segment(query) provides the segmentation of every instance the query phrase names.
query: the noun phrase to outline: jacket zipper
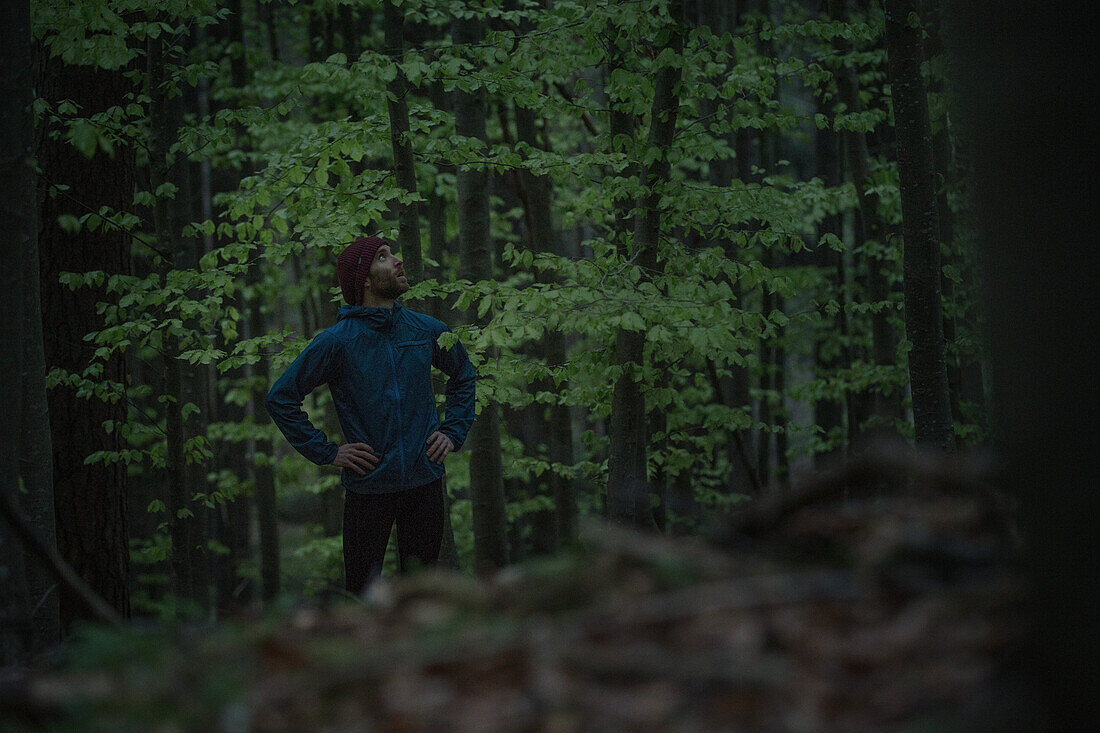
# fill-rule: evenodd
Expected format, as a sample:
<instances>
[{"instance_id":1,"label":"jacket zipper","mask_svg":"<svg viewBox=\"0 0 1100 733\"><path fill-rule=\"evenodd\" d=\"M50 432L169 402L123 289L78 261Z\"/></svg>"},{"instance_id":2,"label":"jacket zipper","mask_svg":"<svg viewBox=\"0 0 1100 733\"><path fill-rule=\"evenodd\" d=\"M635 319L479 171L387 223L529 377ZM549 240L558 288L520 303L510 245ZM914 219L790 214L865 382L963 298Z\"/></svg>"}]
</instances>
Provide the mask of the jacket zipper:
<instances>
[{"instance_id":1,"label":"jacket zipper","mask_svg":"<svg viewBox=\"0 0 1100 733\"><path fill-rule=\"evenodd\" d=\"M397 407L398 437L398 443L401 471L401 481L402 487L405 483L405 453L403 443L403 426L401 422L401 396L392 339L387 339L387 347L394 375L394 384Z\"/></svg>"}]
</instances>

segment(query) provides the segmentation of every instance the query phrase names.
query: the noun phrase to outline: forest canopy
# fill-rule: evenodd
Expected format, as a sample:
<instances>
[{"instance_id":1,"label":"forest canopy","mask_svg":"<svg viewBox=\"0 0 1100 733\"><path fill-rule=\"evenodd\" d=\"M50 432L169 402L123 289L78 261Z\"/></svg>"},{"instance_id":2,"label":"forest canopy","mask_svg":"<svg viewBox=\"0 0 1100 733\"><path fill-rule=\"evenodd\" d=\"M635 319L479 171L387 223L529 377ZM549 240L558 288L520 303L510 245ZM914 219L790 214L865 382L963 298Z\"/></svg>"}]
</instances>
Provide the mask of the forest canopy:
<instances>
[{"instance_id":1,"label":"forest canopy","mask_svg":"<svg viewBox=\"0 0 1100 733\"><path fill-rule=\"evenodd\" d=\"M37 183L37 239L45 385L38 438L53 436L38 485L57 512L23 510L90 586L122 615L201 616L279 597L324 597L341 587L341 478L295 454L268 418L262 399L269 386L314 336L337 320L336 254L359 236L391 239L414 286L401 301L450 325L439 345L463 344L477 372L477 418L465 449L447 460L445 565L481 573L568 546L582 516L604 517L669 535L693 535L884 434L940 449L981 445L989 433L968 152L953 123L952 82L939 9L933 3L674 0L180 2L34 0L30 7L32 117ZM327 390L319 388L306 403L309 417L335 441L342 435ZM86 613L67 589L60 600L63 624Z\"/></svg>"}]
</instances>

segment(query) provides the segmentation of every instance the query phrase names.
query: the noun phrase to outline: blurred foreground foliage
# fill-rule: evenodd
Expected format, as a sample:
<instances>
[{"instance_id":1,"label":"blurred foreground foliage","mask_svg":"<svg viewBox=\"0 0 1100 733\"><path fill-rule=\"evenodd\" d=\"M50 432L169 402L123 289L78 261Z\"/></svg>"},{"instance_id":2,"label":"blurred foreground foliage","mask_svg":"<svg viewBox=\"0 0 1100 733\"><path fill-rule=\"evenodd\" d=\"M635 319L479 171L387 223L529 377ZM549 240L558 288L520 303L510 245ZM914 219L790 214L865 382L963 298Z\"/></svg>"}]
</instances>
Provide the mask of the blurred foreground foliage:
<instances>
[{"instance_id":1,"label":"blurred foreground foliage","mask_svg":"<svg viewBox=\"0 0 1100 733\"><path fill-rule=\"evenodd\" d=\"M708 542L645 535L599 522L584 526L581 543L567 552L509 567L487 581L439 569L375 583L366 598L208 626L116 631L87 626L62 660L3 686L4 730L108 731L535 730L1024 730L1026 697L1018 695L1017 656L1023 631L1016 609L1023 595L1011 506L960 460L885 451L794 490L755 503L712 531Z\"/></svg>"}]
</instances>

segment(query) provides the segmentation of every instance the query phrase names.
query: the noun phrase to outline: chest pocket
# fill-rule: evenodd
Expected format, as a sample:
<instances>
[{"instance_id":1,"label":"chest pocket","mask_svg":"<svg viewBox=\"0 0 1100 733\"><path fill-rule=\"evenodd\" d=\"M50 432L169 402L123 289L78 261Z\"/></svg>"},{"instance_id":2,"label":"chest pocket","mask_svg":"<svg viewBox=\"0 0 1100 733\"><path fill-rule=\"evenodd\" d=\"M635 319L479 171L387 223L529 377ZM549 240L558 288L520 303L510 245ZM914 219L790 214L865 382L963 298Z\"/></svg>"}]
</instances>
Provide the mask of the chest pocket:
<instances>
[{"instance_id":1,"label":"chest pocket","mask_svg":"<svg viewBox=\"0 0 1100 733\"><path fill-rule=\"evenodd\" d=\"M432 349L430 341L425 339L403 341L396 344L398 357L402 369L411 370L422 369L426 375L430 374Z\"/></svg>"}]
</instances>

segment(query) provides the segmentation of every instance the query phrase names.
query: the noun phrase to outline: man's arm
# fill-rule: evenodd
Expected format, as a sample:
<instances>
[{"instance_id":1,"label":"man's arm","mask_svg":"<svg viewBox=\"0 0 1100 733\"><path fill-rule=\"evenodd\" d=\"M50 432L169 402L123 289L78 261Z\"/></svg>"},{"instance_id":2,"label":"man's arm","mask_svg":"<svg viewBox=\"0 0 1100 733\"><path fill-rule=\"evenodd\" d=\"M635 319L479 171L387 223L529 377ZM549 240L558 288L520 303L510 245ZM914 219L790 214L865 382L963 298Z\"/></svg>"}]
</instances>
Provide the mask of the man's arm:
<instances>
[{"instance_id":1,"label":"man's arm","mask_svg":"<svg viewBox=\"0 0 1100 733\"><path fill-rule=\"evenodd\" d=\"M439 432L446 436L453 445L453 450L458 450L463 444L474 419L476 374L465 350L460 341L447 349L441 348L436 340L433 344L433 353L432 364L446 374L448 379L445 391L445 405L444 420ZM443 333L451 330L444 326Z\"/></svg>"},{"instance_id":2,"label":"man's arm","mask_svg":"<svg viewBox=\"0 0 1100 733\"><path fill-rule=\"evenodd\" d=\"M303 399L315 388L329 380L339 366L336 340L323 331L306 348L284 372L267 393L265 405L272 419L286 438L296 450L315 464L322 465L332 463L338 452L338 446L327 439L326 435L312 424L302 408Z\"/></svg>"}]
</instances>

